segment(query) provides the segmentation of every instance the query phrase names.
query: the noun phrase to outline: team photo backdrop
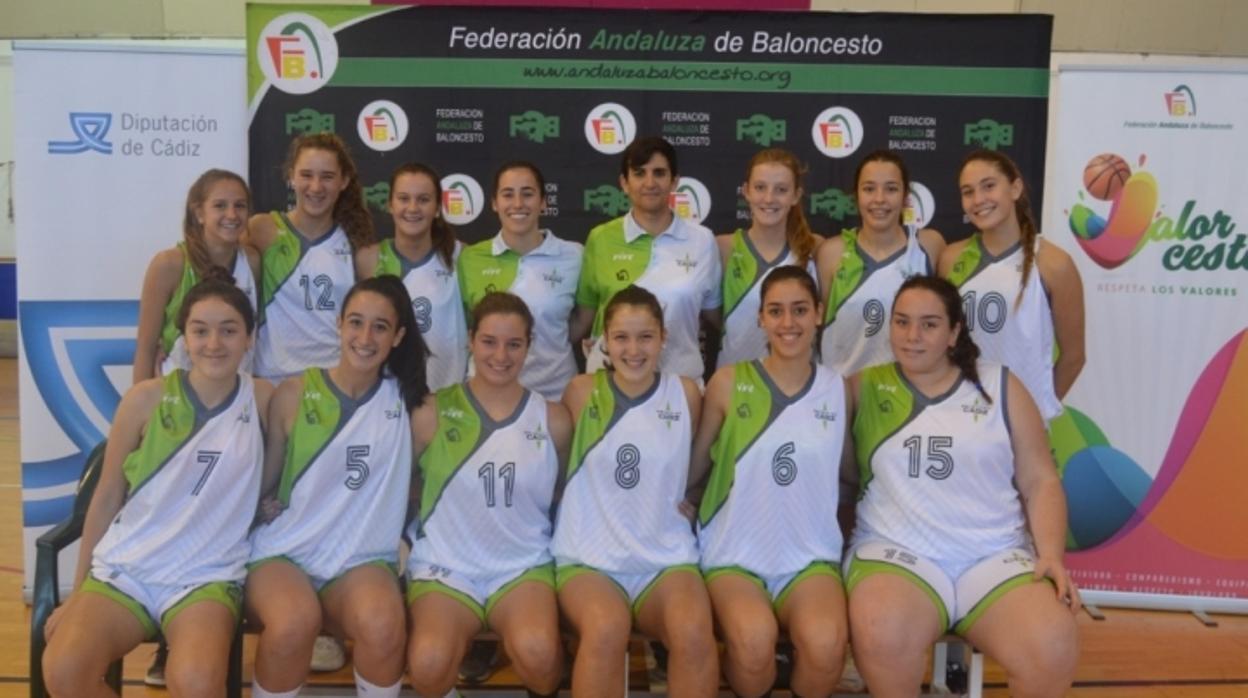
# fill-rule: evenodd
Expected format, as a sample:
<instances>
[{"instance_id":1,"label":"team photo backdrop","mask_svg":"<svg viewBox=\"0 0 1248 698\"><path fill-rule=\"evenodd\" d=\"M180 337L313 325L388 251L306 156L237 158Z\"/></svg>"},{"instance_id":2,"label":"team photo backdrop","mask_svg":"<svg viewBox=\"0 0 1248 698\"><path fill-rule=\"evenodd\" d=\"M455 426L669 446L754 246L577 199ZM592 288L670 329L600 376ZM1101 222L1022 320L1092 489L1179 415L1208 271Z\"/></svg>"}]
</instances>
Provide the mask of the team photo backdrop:
<instances>
[{"instance_id":1,"label":"team photo backdrop","mask_svg":"<svg viewBox=\"0 0 1248 698\"><path fill-rule=\"evenodd\" d=\"M547 182L548 226L562 237L582 241L593 226L627 211L628 202L617 186L619 154L637 135L662 135L678 147L682 179L671 201L674 211L722 233L748 223L748 209L737 193L748 158L765 146L787 147L808 165L806 206L814 228L825 236L857 223L852 178L859 157L877 148L892 148L906 156L915 185L908 218L957 238L967 234L957 196L956 168L965 152L979 146L1003 149L1018 161L1029 182L1043 183L1051 16L731 12L674 12L552 9L248 5L250 174L259 208L284 208L289 198L280 168L289 142L297 133L334 130L350 145L381 233L392 227L384 212L390 172L403 161L418 160L434 166L444 177L444 212L466 242L498 232L487 198L494 169L508 159L528 159L543 169Z\"/></svg>"},{"instance_id":2,"label":"team photo backdrop","mask_svg":"<svg viewBox=\"0 0 1248 698\"><path fill-rule=\"evenodd\" d=\"M1049 192L1045 221L1048 238L1069 252L1084 278L1088 365L1066 398L1067 412L1052 425L1054 446L1071 507L1068 563L1084 589L1168 598L1151 605L1248 612L1248 227L1248 183L1242 167L1248 156L1248 74L1242 72L1136 71L1102 67L1062 71L1059 78L1054 189Z\"/></svg>"}]
</instances>

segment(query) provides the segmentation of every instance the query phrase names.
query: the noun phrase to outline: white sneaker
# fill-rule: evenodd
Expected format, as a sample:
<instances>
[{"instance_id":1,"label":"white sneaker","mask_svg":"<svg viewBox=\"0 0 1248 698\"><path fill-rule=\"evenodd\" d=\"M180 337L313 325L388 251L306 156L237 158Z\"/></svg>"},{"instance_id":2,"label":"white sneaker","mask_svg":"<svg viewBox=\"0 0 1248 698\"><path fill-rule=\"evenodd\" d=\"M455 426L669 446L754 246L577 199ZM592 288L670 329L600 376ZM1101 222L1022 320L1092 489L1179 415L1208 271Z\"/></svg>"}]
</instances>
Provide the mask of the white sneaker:
<instances>
[{"instance_id":1,"label":"white sneaker","mask_svg":"<svg viewBox=\"0 0 1248 698\"><path fill-rule=\"evenodd\" d=\"M333 672L343 668L346 664L345 649L341 641L331 636L320 635L316 639L310 664L310 669L315 672Z\"/></svg>"}]
</instances>

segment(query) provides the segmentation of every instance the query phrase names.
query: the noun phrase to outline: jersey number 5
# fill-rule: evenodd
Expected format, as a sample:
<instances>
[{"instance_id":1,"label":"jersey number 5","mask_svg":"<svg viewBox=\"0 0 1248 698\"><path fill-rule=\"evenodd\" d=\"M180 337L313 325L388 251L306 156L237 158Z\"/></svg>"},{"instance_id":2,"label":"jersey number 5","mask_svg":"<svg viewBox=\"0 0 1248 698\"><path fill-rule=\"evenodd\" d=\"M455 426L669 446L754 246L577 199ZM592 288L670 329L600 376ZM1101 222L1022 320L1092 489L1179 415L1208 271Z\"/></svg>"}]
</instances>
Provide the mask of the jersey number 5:
<instances>
[{"instance_id":1,"label":"jersey number 5","mask_svg":"<svg viewBox=\"0 0 1248 698\"><path fill-rule=\"evenodd\" d=\"M355 445L347 447L347 453L346 467L349 473L344 483L348 489L357 490L363 487L370 473L366 460L370 453L370 445Z\"/></svg>"}]
</instances>

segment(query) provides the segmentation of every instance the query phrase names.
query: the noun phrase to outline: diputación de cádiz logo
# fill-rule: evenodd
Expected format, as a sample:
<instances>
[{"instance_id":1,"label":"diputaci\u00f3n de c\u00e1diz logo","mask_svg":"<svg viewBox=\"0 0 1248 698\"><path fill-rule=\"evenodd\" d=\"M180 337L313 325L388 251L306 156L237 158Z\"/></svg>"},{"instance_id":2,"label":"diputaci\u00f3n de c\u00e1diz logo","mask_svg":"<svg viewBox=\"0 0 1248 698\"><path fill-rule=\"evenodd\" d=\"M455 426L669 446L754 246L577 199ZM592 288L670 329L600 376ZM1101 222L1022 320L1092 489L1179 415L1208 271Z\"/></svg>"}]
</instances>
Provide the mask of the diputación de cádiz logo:
<instances>
[{"instance_id":1,"label":"diputaci\u00f3n de c\u00e1diz logo","mask_svg":"<svg viewBox=\"0 0 1248 698\"><path fill-rule=\"evenodd\" d=\"M404 110L394 102L387 100L375 100L364 107L357 118L357 132L362 142L370 148L380 152L392 151L402 145L410 131L408 118Z\"/></svg>"},{"instance_id":2,"label":"diputaci\u00f3n de c\u00e1diz logo","mask_svg":"<svg viewBox=\"0 0 1248 698\"><path fill-rule=\"evenodd\" d=\"M636 136L636 123L631 111L622 105L615 103L605 103L599 105L589 112L585 120L584 131L587 141L597 151L606 154L617 154L623 152Z\"/></svg>"},{"instance_id":3,"label":"diputaci\u00f3n de c\u00e1diz logo","mask_svg":"<svg viewBox=\"0 0 1248 698\"><path fill-rule=\"evenodd\" d=\"M112 154L113 146L107 137L112 121L112 114L107 112L70 112L68 117L75 140L48 141L48 154L76 154L92 151L107 155Z\"/></svg>"},{"instance_id":4,"label":"diputaci\u00f3n de c\u00e1diz logo","mask_svg":"<svg viewBox=\"0 0 1248 698\"><path fill-rule=\"evenodd\" d=\"M685 176L681 176L674 191L669 196L669 207L677 216L695 223L701 223L709 216L711 209L711 197L708 189L697 179Z\"/></svg>"},{"instance_id":5,"label":"diputaci\u00f3n de c\u00e1diz logo","mask_svg":"<svg viewBox=\"0 0 1248 698\"><path fill-rule=\"evenodd\" d=\"M474 178L466 174L456 173L444 177L441 181L441 186L443 191L442 204L443 215L447 221L453 225L462 225L472 222L481 214L485 202L483 188Z\"/></svg>"},{"instance_id":6,"label":"diputaci\u00f3n de c\u00e1diz logo","mask_svg":"<svg viewBox=\"0 0 1248 698\"><path fill-rule=\"evenodd\" d=\"M293 94L305 94L313 92L325 85L335 72L339 57L337 44L331 29L320 20L305 13L282 14L268 23L261 32L256 50L256 58L263 74L270 83L281 91Z\"/></svg>"},{"instance_id":7,"label":"diputaci\u00f3n de c\u00e1diz logo","mask_svg":"<svg viewBox=\"0 0 1248 698\"><path fill-rule=\"evenodd\" d=\"M864 135L862 122L855 112L845 107L835 106L826 109L817 116L812 125L811 131L812 139L817 149L826 156L837 159L848 157L854 153L860 146Z\"/></svg>"},{"instance_id":8,"label":"diputaci\u00f3n de c\u00e1diz logo","mask_svg":"<svg viewBox=\"0 0 1248 698\"><path fill-rule=\"evenodd\" d=\"M1197 213L1197 200L1190 199L1184 203L1176 219L1164 213L1165 205L1160 203L1160 188L1154 174L1144 169L1147 157L1140 154L1134 171L1124 158L1114 153L1102 153L1091 158L1084 167L1083 190L1078 193L1079 200L1067 212L1070 227L1079 246L1090 259L1103 268L1114 269L1128 262L1151 242L1172 243L1161 256L1164 269L1190 271L1228 269L1248 270L1248 235L1235 232L1236 224L1232 217L1220 209L1211 214ZM1095 202L1109 203L1108 217L1095 210L1104 206Z\"/></svg>"},{"instance_id":9,"label":"diputaci\u00f3n de c\u00e1diz logo","mask_svg":"<svg viewBox=\"0 0 1248 698\"><path fill-rule=\"evenodd\" d=\"M904 224L918 228L928 226L935 214L935 201L930 189L918 181L911 181L910 190L906 198L906 205L902 215Z\"/></svg>"}]
</instances>

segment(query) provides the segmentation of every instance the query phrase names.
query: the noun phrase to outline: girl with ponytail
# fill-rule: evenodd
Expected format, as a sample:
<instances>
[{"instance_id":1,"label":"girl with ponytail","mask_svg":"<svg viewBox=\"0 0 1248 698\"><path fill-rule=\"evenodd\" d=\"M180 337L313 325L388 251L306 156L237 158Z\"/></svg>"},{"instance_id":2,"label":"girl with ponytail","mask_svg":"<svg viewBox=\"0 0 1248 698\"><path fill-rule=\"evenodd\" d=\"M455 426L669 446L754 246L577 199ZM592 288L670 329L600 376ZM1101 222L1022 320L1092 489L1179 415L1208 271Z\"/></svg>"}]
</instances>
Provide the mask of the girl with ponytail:
<instances>
[{"instance_id":1,"label":"girl with ponytail","mask_svg":"<svg viewBox=\"0 0 1248 698\"><path fill-rule=\"evenodd\" d=\"M1008 365L1032 394L1047 423L1063 411L1061 401L1074 383L1084 364L1084 312L1082 282L1078 271L1068 254L1040 237L1020 171L1010 157L993 150L976 150L967 155L960 170L959 181L964 212L977 230L969 239L951 245L941 257L938 273L953 282L961 292L967 316L966 327L987 359ZM1059 356L1054 362L1055 345Z\"/></svg>"},{"instance_id":2,"label":"girl with ponytail","mask_svg":"<svg viewBox=\"0 0 1248 698\"><path fill-rule=\"evenodd\" d=\"M461 247L452 228L441 213L442 192L439 175L427 165L410 162L399 166L390 177L390 193L387 207L394 224L394 236L356 252L356 267L358 278L387 275L401 278L410 296L417 325L429 351L427 370L430 390L435 391L463 380L467 366L467 332L460 290L456 277L456 261Z\"/></svg>"},{"instance_id":3,"label":"girl with ponytail","mask_svg":"<svg viewBox=\"0 0 1248 698\"><path fill-rule=\"evenodd\" d=\"M861 220L859 228L843 230L839 236L829 238L819 249L817 259L818 276L824 299L823 326L820 337L821 361L844 375L850 375L868 366L893 360L884 326L890 315L892 299L901 283L910 276L932 274L945 245L943 236L933 228L919 228L906 220L906 204L911 182L905 161L893 151L879 150L868 154L858 163L854 179L855 199Z\"/></svg>"},{"instance_id":4,"label":"girl with ponytail","mask_svg":"<svg viewBox=\"0 0 1248 698\"><path fill-rule=\"evenodd\" d=\"M757 152L749 162L741 191L750 208L751 222L750 229L717 236L716 241L723 267L722 288L725 316L722 345L718 356L717 367L763 358L767 354L765 334L758 322L761 300L759 289L762 282L774 270L787 264L809 269L813 278L815 252L823 240L811 230L802 209L804 165L791 152L777 148L770 148Z\"/></svg>"},{"instance_id":5,"label":"girl with ponytail","mask_svg":"<svg viewBox=\"0 0 1248 698\"><path fill-rule=\"evenodd\" d=\"M171 372L174 368L190 369L184 340L176 322L188 292L215 269L230 277L250 300L253 310L257 307L257 286L254 280L260 277L260 257L256 250L242 242L250 204L250 193L244 180L234 172L211 168L199 176L188 191L183 220L183 240L175 246L157 253L148 266L141 293L138 331L133 368L133 383ZM242 362L242 371L251 372L251 350Z\"/></svg>"},{"instance_id":6,"label":"girl with ponytail","mask_svg":"<svg viewBox=\"0 0 1248 698\"><path fill-rule=\"evenodd\" d=\"M351 640L358 695L398 697L406 632L397 573L399 543L407 509L412 468L413 414L426 400L425 351L405 287L395 276L383 276L362 281L345 294L339 320L339 359L332 368L311 367L279 384L270 407L262 492L261 523L254 529L246 590L246 609L261 627L252 694L262 698L295 696L306 677L318 630Z\"/></svg>"},{"instance_id":7,"label":"girl with ponytail","mask_svg":"<svg viewBox=\"0 0 1248 698\"><path fill-rule=\"evenodd\" d=\"M307 366L330 367L338 361L338 344L335 324L345 295L356 279L353 255L375 241L371 218L365 206L357 171L344 142L334 133L301 135L292 141L283 172L294 195L293 209L254 215L248 225L248 239L260 252L263 263L262 304L264 320L257 335L256 374L275 380L299 374Z\"/></svg>"},{"instance_id":8,"label":"girl with ponytail","mask_svg":"<svg viewBox=\"0 0 1248 698\"><path fill-rule=\"evenodd\" d=\"M923 677L927 650L942 633L957 632L1004 666L1013 695L1064 695L1071 685L1078 656L1076 624L1079 595L1063 563L1067 505L1037 406L1019 379L1002 365L975 359L978 351L967 330L957 289L947 280L916 276L903 283L891 307L890 342L897 362L870 367L850 380L856 408L852 433L863 486L845 570L855 662L875 696L916 695Z\"/></svg>"}]
</instances>

